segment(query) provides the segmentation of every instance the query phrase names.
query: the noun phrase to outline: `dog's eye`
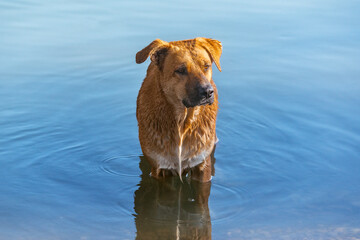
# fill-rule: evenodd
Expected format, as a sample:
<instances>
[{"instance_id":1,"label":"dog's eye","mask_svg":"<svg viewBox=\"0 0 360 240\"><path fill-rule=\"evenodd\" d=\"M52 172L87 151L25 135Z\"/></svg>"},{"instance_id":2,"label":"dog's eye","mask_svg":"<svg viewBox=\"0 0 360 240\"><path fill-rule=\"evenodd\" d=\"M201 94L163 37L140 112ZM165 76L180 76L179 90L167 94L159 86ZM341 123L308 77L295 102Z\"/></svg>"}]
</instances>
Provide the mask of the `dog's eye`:
<instances>
[{"instance_id":1,"label":"dog's eye","mask_svg":"<svg viewBox=\"0 0 360 240\"><path fill-rule=\"evenodd\" d=\"M179 75L183 75L187 74L187 70L186 67L181 67L177 69L176 68L175 73L181 74Z\"/></svg>"},{"instance_id":2,"label":"dog's eye","mask_svg":"<svg viewBox=\"0 0 360 240\"><path fill-rule=\"evenodd\" d=\"M205 64L204 66L204 70L207 71L210 67L210 65L209 64Z\"/></svg>"}]
</instances>

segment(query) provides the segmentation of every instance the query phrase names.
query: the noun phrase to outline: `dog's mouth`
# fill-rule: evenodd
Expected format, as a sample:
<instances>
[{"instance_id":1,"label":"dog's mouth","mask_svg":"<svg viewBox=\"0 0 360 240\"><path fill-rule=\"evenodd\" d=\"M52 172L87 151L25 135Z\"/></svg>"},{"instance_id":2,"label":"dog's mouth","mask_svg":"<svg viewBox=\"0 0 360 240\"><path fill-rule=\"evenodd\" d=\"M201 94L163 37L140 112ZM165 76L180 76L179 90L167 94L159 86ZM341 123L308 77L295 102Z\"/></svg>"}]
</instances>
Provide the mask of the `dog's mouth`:
<instances>
[{"instance_id":1,"label":"dog's mouth","mask_svg":"<svg viewBox=\"0 0 360 240\"><path fill-rule=\"evenodd\" d=\"M210 105L214 102L214 98L213 96L209 98L204 98L199 101L195 102L190 102L187 100L182 100L183 105L187 108L198 106L206 105Z\"/></svg>"}]
</instances>

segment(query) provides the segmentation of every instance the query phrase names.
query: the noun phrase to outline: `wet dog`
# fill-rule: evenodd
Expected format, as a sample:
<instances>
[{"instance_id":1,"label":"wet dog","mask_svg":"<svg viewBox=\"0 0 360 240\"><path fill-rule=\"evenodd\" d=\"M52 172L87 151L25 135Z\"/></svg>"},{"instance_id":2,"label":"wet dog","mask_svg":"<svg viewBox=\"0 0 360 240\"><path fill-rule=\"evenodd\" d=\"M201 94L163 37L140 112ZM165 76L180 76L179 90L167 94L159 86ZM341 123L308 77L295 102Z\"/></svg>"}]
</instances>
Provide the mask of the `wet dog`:
<instances>
[{"instance_id":1,"label":"wet dog","mask_svg":"<svg viewBox=\"0 0 360 240\"><path fill-rule=\"evenodd\" d=\"M211 165L210 155L217 140L215 131L218 106L218 96L216 87L212 77L212 62L221 71L219 60L222 52L222 46L219 41L207 38L196 38L189 40L167 42L157 39L136 54L136 63L142 63L150 56L151 62L147 70L147 74L143 82L137 98L137 109L136 113L139 129L139 139L143 153L151 165L151 175L156 178L177 173L180 177L190 171L192 178L202 182L211 181Z\"/></svg>"}]
</instances>

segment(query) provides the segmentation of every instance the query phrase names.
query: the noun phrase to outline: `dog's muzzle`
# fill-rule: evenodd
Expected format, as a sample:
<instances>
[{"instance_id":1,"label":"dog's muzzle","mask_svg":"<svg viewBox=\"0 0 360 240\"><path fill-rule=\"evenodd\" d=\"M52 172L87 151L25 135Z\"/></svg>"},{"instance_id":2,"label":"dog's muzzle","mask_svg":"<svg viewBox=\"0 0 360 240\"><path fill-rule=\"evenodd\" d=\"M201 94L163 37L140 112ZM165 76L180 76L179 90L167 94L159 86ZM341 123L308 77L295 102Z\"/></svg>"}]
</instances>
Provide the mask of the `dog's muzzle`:
<instances>
[{"instance_id":1,"label":"dog's muzzle","mask_svg":"<svg viewBox=\"0 0 360 240\"><path fill-rule=\"evenodd\" d=\"M207 105L207 104L211 105L214 101L214 91L213 87L209 84L205 86L199 86L197 89L196 93L193 95L196 95L188 98L190 99L183 100L182 103L183 103L185 107L190 108L188 107L193 107L203 105Z\"/></svg>"}]
</instances>

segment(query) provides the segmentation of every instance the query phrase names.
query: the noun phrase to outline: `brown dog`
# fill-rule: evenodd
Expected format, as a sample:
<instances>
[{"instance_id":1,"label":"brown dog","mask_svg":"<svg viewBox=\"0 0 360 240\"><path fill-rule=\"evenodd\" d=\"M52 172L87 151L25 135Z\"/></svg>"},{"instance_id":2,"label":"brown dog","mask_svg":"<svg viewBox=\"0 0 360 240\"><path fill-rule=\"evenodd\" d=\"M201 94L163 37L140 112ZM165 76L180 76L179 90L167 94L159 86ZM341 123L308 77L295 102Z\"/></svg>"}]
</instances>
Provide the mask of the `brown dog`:
<instances>
[{"instance_id":1,"label":"brown dog","mask_svg":"<svg viewBox=\"0 0 360 240\"><path fill-rule=\"evenodd\" d=\"M136 63L142 63L150 56L151 61L137 99L137 117L139 129L139 137L142 150L152 167L151 174L157 178L177 172L181 176L191 170L191 178L204 182L211 180L211 164L210 155L217 140L215 130L218 101L217 89L212 79L212 61L216 64L217 68L221 71L219 60L222 52L222 47L219 41L206 38L197 38L189 40L167 42L157 39L136 54Z\"/></svg>"}]
</instances>

